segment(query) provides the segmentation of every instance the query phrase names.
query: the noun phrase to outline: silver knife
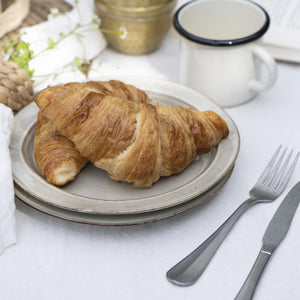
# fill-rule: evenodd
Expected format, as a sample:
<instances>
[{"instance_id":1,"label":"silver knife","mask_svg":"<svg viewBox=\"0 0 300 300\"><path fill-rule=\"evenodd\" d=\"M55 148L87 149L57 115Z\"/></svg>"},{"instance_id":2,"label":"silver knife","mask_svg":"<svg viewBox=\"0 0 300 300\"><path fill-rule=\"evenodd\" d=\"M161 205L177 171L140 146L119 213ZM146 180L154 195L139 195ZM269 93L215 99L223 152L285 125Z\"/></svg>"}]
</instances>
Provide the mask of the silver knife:
<instances>
[{"instance_id":1,"label":"silver knife","mask_svg":"<svg viewBox=\"0 0 300 300\"><path fill-rule=\"evenodd\" d=\"M300 182L298 182L291 190L287 195L278 208L270 223L269 224L263 237L263 244L258 256L247 278L239 292L234 300L245 300L252 299L255 289L263 271L272 254L276 248L281 242L283 240L287 233L300 200Z\"/></svg>"}]
</instances>

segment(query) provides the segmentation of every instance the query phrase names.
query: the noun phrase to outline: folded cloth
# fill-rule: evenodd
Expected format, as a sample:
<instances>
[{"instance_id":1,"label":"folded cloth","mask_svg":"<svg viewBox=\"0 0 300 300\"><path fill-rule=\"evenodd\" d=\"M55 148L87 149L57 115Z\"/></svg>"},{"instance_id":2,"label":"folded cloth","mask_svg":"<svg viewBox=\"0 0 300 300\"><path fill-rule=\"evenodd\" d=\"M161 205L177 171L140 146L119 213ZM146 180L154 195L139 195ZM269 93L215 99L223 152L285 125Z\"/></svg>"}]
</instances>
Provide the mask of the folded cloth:
<instances>
[{"instance_id":1,"label":"folded cloth","mask_svg":"<svg viewBox=\"0 0 300 300\"><path fill-rule=\"evenodd\" d=\"M61 13L55 8L51 9L48 21L43 22L33 26L21 29L21 39L28 47L31 52L31 56L28 65L29 70L33 72L32 78L36 92L50 85L61 84L71 81L83 81L87 79L82 71L82 65L84 69L86 63L88 63L98 55L106 46L106 41L99 29L99 26L101 21L94 12L94 8L90 1L75 1L73 9L65 14Z\"/></svg>"},{"instance_id":2,"label":"folded cloth","mask_svg":"<svg viewBox=\"0 0 300 300\"><path fill-rule=\"evenodd\" d=\"M10 153L9 152L9 143L12 130L13 126L13 119L14 119L12 111L10 108L0 103L0 172L0 255L7 247L16 242L15 217L15 213L14 192L12 174Z\"/></svg>"}]
</instances>

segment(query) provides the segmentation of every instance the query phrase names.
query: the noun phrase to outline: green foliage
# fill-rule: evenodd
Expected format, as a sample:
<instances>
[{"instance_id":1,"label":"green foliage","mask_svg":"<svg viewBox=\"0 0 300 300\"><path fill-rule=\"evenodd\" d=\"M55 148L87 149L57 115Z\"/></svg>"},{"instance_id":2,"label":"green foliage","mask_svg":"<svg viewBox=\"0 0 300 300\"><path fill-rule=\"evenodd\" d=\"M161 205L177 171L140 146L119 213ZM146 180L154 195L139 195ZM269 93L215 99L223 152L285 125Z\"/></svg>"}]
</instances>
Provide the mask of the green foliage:
<instances>
[{"instance_id":1,"label":"green foliage","mask_svg":"<svg viewBox=\"0 0 300 300\"><path fill-rule=\"evenodd\" d=\"M29 77L33 77L34 70L30 70L29 67L29 63L33 57L34 53L30 48L30 44L23 41L18 41L11 44L4 49L5 53L10 55L9 56L9 60L14 62L20 66L21 68L25 70Z\"/></svg>"},{"instance_id":2,"label":"green foliage","mask_svg":"<svg viewBox=\"0 0 300 300\"><path fill-rule=\"evenodd\" d=\"M78 70L83 71L81 72L86 72L90 70L90 63L86 60L81 61L79 57L76 56L73 61L76 66L77 66Z\"/></svg>"},{"instance_id":3,"label":"green foliage","mask_svg":"<svg viewBox=\"0 0 300 300\"><path fill-rule=\"evenodd\" d=\"M72 28L70 28L70 31L66 33L60 32L58 37L55 41L54 39L49 37L47 41L47 46L38 53L34 53L30 48L30 44L19 40L21 34L16 35L7 39L7 40L2 43L1 48L7 56L9 60L14 62L24 69L28 76L32 77L35 71L29 69L29 63L32 59L36 57L42 53L53 49L65 39L72 35L76 37L81 41L84 36L84 32L88 31L87 27L91 24L100 25L100 20L97 16L91 20L90 24L82 24L79 22ZM85 59L82 60L76 56L73 61L73 62L78 69L84 73L89 72L91 63ZM126 28L122 27L118 31L99 28L94 29L105 33L118 34L122 39L127 37L127 32ZM53 19L59 15L59 11L56 9L51 9L50 14ZM79 0L75 0L75 7L78 9ZM26 34L26 32L23 32L22 35Z\"/></svg>"},{"instance_id":4,"label":"green foliage","mask_svg":"<svg viewBox=\"0 0 300 300\"><path fill-rule=\"evenodd\" d=\"M75 65L79 68L81 65L80 59L76 56L73 61Z\"/></svg>"},{"instance_id":5,"label":"green foliage","mask_svg":"<svg viewBox=\"0 0 300 300\"><path fill-rule=\"evenodd\" d=\"M52 38L48 38L48 48L47 46L46 50L50 50L54 48L56 44Z\"/></svg>"}]
</instances>

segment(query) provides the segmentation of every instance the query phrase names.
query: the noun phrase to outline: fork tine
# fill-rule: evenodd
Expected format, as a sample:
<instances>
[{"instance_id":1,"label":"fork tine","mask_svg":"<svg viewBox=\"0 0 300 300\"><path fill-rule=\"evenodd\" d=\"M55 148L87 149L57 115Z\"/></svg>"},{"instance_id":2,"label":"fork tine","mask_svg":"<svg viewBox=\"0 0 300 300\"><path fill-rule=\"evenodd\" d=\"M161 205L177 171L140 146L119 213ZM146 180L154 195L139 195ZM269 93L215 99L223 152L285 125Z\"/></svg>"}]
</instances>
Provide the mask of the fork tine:
<instances>
[{"instance_id":1,"label":"fork tine","mask_svg":"<svg viewBox=\"0 0 300 300\"><path fill-rule=\"evenodd\" d=\"M274 187L278 187L278 186L282 179L284 175L291 158L294 151L293 149L292 149L289 154L287 158L283 164L281 169L276 175L273 179L272 182L274 183L273 185Z\"/></svg>"},{"instance_id":2,"label":"fork tine","mask_svg":"<svg viewBox=\"0 0 300 300\"><path fill-rule=\"evenodd\" d=\"M298 152L295 158L286 174L282 180L278 184L277 190L281 193L287 184L295 168L300 153Z\"/></svg>"},{"instance_id":3,"label":"fork tine","mask_svg":"<svg viewBox=\"0 0 300 300\"><path fill-rule=\"evenodd\" d=\"M278 160L276 164L274 163L275 165L270 172L265 180L264 184L268 186L270 186L274 181L277 177L279 173L278 171L280 167L287 150L287 147L286 147L283 152L279 159ZM289 159L288 157L288 160L283 164L287 164L287 162Z\"/></svg>"},{"instance_id":4,"label":"fork tine","mask_svg":"<svg viewBox=\"0 0 300 300\"><path fill-rule=\"evenodd\" d=\"M266 179L270 172L273 165L276 160L280 150L282 146L281 144L277 149L275 153L267 165L259 179L258 178L257 184L260 184L261 183Z\"/></svg>"}]
</instances>

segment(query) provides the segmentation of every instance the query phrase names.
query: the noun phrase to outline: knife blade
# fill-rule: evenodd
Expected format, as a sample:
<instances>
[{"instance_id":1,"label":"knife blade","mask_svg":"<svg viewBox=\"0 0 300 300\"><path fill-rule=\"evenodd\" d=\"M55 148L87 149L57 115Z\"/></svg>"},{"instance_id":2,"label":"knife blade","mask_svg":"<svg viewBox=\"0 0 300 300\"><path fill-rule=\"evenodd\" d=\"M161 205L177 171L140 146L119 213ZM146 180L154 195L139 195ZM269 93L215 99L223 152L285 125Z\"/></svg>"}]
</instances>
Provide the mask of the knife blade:
<instances>
[{"instance_id":1,"label":"knife blade","mask_svg":"<svg viewBox=\"0 0 300 300\"><path fill-rule=\"evenodd\" d=\"M263 271L267 263L272 255L274 251L284 238L289 230L291 223L297 209L298 205L300 201L300 182L298 182L290 191L284 199L278 208L270 222L267 228L263 237L263 244L258 256L248 276L239 292L235 298L235 300L248 300L252 299L255 289Z\"/></svg>"},{"instance_id":2,"label":"knife blade","mask_svg":"<svg viewBox=\"0 0 300 300\"><path fill-rule=\"evenodd\" d=\"M298 182L290 191L284 199L278 208L276 212L270 222L267 228L263 237L263 248L265 248L271 252L273 252L276 248L279 245L286 235L288 231L296 210L298 206L300 199L300 182Z\"/></svg>"}]
</instances>

